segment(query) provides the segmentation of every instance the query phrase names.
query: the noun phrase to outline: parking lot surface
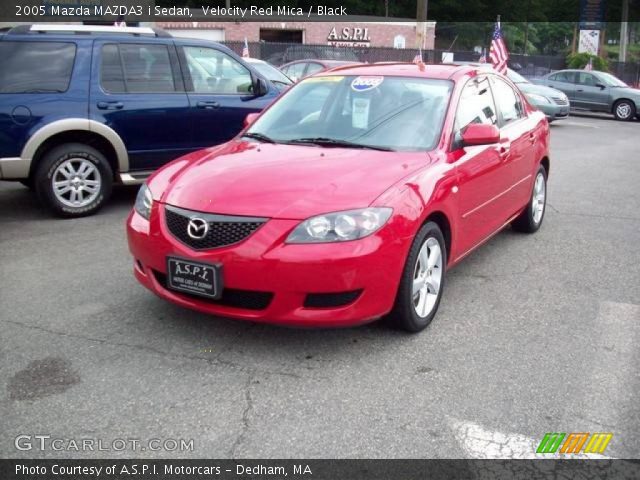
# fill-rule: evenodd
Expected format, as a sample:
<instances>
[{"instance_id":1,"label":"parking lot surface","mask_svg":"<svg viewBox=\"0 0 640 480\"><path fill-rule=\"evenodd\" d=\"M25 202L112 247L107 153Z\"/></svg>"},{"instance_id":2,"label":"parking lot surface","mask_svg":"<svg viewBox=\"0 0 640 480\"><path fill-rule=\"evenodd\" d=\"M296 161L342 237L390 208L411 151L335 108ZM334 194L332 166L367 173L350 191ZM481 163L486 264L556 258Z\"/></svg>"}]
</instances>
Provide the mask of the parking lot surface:
<instances>
[{"instance_id":1,"label":"parking lot surface","mask_svg":"<svg viewBox=\"0 0 640 480\"><path fill-rule=\"evenodd\" d=\"M0 183L0 456L5 457L142 457L293 458L371 457L384 458L531 457L545 432L613 432L606 454L613 457L638 458L640 450L640 206L640 122L623 123L583 115L553 124L548 210L541 231L529 237L506 229L452 270L436 320L423 333L413 336L387 328L383 323L345 330L300 330L215 318L179 308L157 298L135 282L123 225L137 189L120 187L111 202L96 216L75 220L52 219L20 184ZM111 448L115 439L193 439L193 450L77 451L66 448L68 440L99 439ZM40 434L62 439L62 450L16 450L15 437Z\"/></svg>"}]
</instances>

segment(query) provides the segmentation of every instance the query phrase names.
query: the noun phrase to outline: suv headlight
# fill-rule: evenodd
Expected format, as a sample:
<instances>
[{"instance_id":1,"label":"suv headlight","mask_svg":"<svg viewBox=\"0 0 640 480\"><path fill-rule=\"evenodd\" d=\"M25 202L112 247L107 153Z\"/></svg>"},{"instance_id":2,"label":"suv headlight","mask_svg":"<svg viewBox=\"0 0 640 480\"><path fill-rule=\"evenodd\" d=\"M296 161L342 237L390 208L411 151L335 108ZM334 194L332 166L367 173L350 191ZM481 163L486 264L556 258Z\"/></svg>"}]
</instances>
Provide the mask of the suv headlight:
<instances>
[{"instance_id":1,"label":"suv headlight","mask_svg":"<svg viewBox=\"0 0 640 480\"><path fill-rule=\"evenodd\" d=\"M346 241L360 239L372 234L381 228L389 220L393 209L384 207L371 207L369 208L330 213L313 217L302 222L291 232L285 243L324 243Z\"/></svg>"},{"instance_id":2,"label":"suv headlight","mask_svg":"<svg viewBox=\"0 0 640 480\"><path fill-rule=\"evenodd\" d=\"M153 204L153 200L151 192L147 185L148 184L143 184L139 190L135 201L134 208L138 214L148 220L150 216L151 210Z\"/></svg>"},{"instance_id":3,"label":"suv headlight","mask_svg":"<svg viewBox=\"0 0 640 480\"><path fill-rule=\"evenodd\" d=\"M525 94L527 97L532 103L545 104L551 103L551 101L547 98L541 95L532 93Z\"/></svg>"}]
</instances>

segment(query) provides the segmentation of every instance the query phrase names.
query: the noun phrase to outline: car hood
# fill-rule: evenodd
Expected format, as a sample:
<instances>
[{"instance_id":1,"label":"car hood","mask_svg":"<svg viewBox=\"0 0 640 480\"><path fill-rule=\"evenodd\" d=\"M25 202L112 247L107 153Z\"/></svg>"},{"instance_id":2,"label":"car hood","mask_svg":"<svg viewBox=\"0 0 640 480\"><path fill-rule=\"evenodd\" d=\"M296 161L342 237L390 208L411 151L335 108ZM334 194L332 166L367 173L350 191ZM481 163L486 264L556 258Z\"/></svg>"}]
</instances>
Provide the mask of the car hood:
<instances>
[{"instance_id":1,"label":"car hood","mask_svg":"<svg viewBox=\"0 0 640 480\"><path fill-rule=\"evenodd\" d=\"M235 140L218 148L202 151L200 157L191 156L187 165L173 175L161 197L162 202L185 209L211 213L295 219L304 219L321 213L367 207L379 196L398 181L430 163L432 158L425 152L388 152L371 150L273 144L264 144Z\"/></svg>"},{"instance_id":2,"label":"car hood","mask_svg":"<svg viewBox=\"0 0 640 480\"><path fill-rule=\"evenodd\" d=\"M565 95L564 93L556 89L549 87L541 85L530 83L518 83L517 85L520 90L525 94L529 93L541 95L547 97L556 97Z\"/></svg>"}]
</instances>

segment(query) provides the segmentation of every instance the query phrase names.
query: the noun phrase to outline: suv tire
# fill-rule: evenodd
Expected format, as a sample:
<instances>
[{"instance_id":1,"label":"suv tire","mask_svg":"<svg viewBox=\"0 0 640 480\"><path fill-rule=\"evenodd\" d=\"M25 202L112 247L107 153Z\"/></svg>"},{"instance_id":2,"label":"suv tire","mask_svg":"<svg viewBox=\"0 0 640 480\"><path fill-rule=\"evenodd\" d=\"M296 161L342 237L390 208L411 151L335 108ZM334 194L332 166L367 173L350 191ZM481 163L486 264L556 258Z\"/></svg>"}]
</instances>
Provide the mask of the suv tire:
<instances>
[{"instance_id":1,"label":"suv tire","mask_svg":"<svg viewBox=\"0 0 640 480\"><path fill-rule=\"evenodd\" d=\"M40 202L58 216L69 218L91 215L100 209L111 193L113 180L113 172L104 155L94 148L88 145L76 143L69 143L57 146L46 152L37 168L34 179L35 189Z\"/></svg>"}]
</instances>

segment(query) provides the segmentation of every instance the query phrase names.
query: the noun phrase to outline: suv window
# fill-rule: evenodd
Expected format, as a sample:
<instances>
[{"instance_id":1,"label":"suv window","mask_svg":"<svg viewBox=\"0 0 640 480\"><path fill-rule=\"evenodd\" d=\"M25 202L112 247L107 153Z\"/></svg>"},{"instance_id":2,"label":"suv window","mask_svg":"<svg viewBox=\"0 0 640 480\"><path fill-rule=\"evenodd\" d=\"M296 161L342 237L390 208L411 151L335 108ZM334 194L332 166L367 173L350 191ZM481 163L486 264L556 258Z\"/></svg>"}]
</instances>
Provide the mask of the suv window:
<instances>
[{"instance_id":1,"label":"suv window","mask_svg":"<svg viewBox=\"0 0 640 480\"><path fill-rule=\"evenodd\" d=\"M456 116L455 126L456 138L459 138L459 135L464 128L470 124L475 123L480 123L493 125L497 124L496 106L489 86L488 78L484 77L477 80L471 80L464 88L461 95Z\"/></svg>"},{"instance_id":2,"label":"suv window","mask_svg":"<svg viewBox=\"0 0 640 480\"><path fill-rule=\"evenodd\" d=\"M223 52L212 48L186 46L184 50L188 68L191 76L194 92L204 94L246 94L252 92L252 80L250 71L243 65L230 56Z\"/></svg>"},{"instance_id":3,"label":"suv window","mask_svg":"<svg viewBox=\"0 0 640 480\"><path fill-rule=\"evenodd\" d=\"M521 100L512 87L499 78L493 76L492 81L492 86L495 100L501 114L501 127L524 116L524 112Z\"/></svg>"},{"instance_id":4,"label":"suv window","mask_svg":"<svg viewBox=\"0 0 640 480\"><path fill-rule=\"evenodd\" d=\"M1 61L0 74L0 93L38 93L65 92L68 88L75 60L76 47L75 43L57 42L27 42L1 41L0 46L0 57Z\"/></svg>"},{"instance_id":5,"label":"suv window","mask_svg":"<svg viewBox=\"0 0 640 480\"><path fill-rule=\"evenodd\" d=\"M103 89L111 93L164 93L176 91L168 48L166 45L139 44L107 44L102 47L101 72L100 82Z\"/></svg>"}]
</instances>

